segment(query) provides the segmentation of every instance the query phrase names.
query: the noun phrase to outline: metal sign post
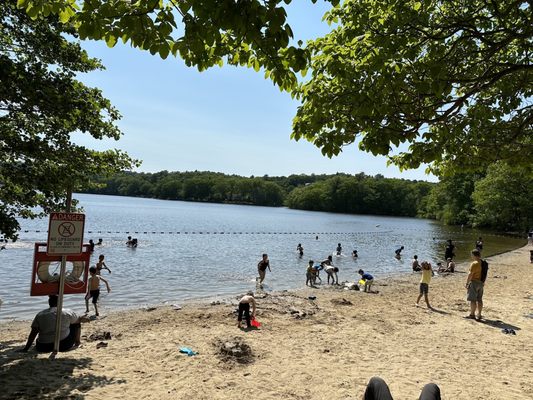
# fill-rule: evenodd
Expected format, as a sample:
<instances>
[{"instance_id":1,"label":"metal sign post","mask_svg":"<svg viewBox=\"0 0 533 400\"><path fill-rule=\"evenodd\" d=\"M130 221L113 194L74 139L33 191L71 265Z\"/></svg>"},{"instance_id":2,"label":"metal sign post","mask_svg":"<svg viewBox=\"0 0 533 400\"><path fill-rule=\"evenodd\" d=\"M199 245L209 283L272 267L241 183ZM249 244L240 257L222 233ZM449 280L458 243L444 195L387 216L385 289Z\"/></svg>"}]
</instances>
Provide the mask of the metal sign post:
<instances>
[{"instance_id":1,"label":"metal sign post","mask_svg":"<svg viewBox=\"0 0 533 400\"><path fill-rule=\"evenodd\" d=\"M63 254L61 261L60 274L59 287L58 300L56 314L56 327L54 345L54 355L59 351L60 338L61 332L61 322L63 302L66 265L67 256ZM67 193L66 206L66 212L70 213L71 209L72 197L72 192L70 189ZM50 228L49 230L49 236L50 234Z\"/></svg>"}]
</instances>

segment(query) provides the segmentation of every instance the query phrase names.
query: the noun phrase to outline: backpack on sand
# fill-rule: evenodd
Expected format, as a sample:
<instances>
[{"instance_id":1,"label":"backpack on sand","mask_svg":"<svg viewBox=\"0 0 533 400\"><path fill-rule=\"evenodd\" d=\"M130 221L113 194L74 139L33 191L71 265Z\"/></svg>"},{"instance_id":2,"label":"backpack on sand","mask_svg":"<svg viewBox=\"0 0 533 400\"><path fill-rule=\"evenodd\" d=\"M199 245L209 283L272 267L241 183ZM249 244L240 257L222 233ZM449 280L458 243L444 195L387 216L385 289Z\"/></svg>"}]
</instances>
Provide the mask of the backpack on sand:
<instances>
[{"instance_id":1,"label":"backpack on sand","mask_svg":"<svg viewBox=\"0 0 533 400\"><path fill-rule=\"evenodd\" d=\"M484 283L486 280L488 272L488 267L489 269L488 262L485 260L481 260L481 281Z\"/></svg>"}]
</instances>

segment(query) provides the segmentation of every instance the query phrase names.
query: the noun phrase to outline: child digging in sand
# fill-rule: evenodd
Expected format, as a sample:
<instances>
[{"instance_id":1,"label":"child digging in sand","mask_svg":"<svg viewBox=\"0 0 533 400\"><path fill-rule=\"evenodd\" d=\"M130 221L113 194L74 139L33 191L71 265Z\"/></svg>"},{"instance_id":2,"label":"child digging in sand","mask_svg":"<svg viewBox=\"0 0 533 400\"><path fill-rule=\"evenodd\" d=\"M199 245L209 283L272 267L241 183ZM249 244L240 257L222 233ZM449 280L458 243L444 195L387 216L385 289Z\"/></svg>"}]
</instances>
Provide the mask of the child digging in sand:
<instances>
[{"instance_id":1,"label":"child digging in sand","mask_svg":"<svg viewBox=\"0 0 533 400\"><path fill-rule=\"evenodd\" d=\"M249 292L244 296L243 296L239 302L238 313L238 325L237 323L238 328L242 328L242 322L243 314L246 321L248 330L252 327L251 322L251 318L255 318L256 308L256 303L253 292ZM250 317L250 304L252 304L252 313Z\"/></svg>"},{"instance_id":2,"label":"child digging in sand","mask_svg":"<svg viewBox=\"0 0 533 400\"><path fill-rule=\"evenodd\" d=\"M429 285L433 272L430 262L424 261L421 263L422 271L422 277L420 283L420 292L416 302L416 306L419 306L420 299L424 296L425 301L428 308L429 309L433 308L430 305L428 297Z\"/></svg>"},{"instance_id":3,"label":"child digging in sand","mask_svg":"<svg viewBox=\"0 0 533 400\"><path fill-rule=\"evenodd\" d=\"M96 267L91 267L89 270L91 276L90 277L88 283L88 290L87 294L85 298L86 306L86 313L89 313L89 299L91 299L95 309L95 315L99 316L97 304L98 299L100 292L99 286L100 284L100 280L104 282L107 288L108 294L110 291L110 287L107 281L103 278L97 275L97 271Z\"/></svg>"}]
</instances>

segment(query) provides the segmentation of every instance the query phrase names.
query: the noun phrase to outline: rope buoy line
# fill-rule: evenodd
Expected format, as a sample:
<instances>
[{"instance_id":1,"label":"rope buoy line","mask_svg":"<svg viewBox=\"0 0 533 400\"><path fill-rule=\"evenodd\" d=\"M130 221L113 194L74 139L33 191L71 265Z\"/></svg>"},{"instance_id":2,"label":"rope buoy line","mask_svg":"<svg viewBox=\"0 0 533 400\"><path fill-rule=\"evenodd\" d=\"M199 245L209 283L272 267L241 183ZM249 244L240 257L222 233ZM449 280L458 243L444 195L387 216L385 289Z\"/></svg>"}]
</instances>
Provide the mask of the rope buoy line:
<instances>
[{"instance_id":1,"label":"rope buoy line","mask_svg":"<svg viewBox=\"0 0 533 400\"><path fill-rule=\"evenodd\" d=\"M420 232L421 230L406 228L391 228L391 230L352 232L239 232L235 231L230 232L206 231L124 231L87 231L88 234L122 234L126 235L137 234L165 234L188 235L259 235L355 235L378 234L390 233L397 230L416 230ZM48 230L24 230L24 233L48 233ZM446 234L461 234L465 232L459 230L446 232ZM493 236L502 237L506 235L483 233L483 236ZM423 232L432 232L427 230Z\"/></svg>"}]
</instances>

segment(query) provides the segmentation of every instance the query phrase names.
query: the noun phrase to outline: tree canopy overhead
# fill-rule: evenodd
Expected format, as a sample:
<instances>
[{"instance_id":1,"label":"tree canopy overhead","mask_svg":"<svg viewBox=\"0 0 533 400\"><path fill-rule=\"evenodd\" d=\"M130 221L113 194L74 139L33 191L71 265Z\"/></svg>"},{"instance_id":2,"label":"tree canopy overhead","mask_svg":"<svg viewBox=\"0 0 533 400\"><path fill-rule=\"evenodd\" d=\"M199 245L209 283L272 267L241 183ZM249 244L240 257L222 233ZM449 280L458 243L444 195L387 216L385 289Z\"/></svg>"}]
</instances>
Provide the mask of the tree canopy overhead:
<instances>
[{"instance_id":1,"label":"tree canopy overhead","mask_svg":"<svg viewBox=\"0 0 533 400\"><path fill-rule=\"evenodd\" d=\"M75 144L71 140L71 133L78 132L90 135L95 139L110 138L117 140L121 134L116 125L119 113L101 93L98 89L87 87L75 79L76 74L102 68L97 60L89 58L79 45L65 39L64 34L75 34L74 30L63 25L54 16L43 19L31 20L23 10L17 9L15 0L0 3L0 233L14 239L19 228L17 217L35 217L49 211L63 208L67 189L75 190L88 185L94 175L112 173L131 167L137 163L126 154L117 150L97 152Z\"/></svg>"},{"instance_id":2,"label":"tree canopy overhead","mask_svg":"<svg viewBox=\"0 0 533 400\"><path fill-rule=\"evenodd\" d=\"M253 67L257 72L261 68L265 69L266 76L281 88L288 90L297 84L296 73L307 67L308 55L306 50L290 44L294 34L287 21L287 14L283 5L290 4L290 0L110 0L18 0L19 7L24 8L31 17L35 18L41 15L57 14L62 21L75 27L81 39L105 40L111 48L120 40L133 46L160 55L164 60L170 54L181 57L188 66L196 66L201 71L215 65L229 64ZM340 0L327 0L333 4L338 4ZM310 0L313 4L318 0Z\"/></svg>"},{"instance_id":3,"label":"tree canopy overhead","mask_svg":"<svg viewBox=\"0 0 533 400\"><path fill-rule=\"evenodd\" d=\"M344 145L360 140L359 148L374 154L389 155L391 162L402 168L417 168L423 163L429 163L431 171L439 175L462 170L482 170L495 161L502 160L514 165L530 165L533 148L533 27L532 2L523 0L345 0L341 7L331 9L326 18L337 27L324 37L310 42L312 78L299 86L295 94L302 102L294 121L293 137L297 140L304 138L312 142L327 156L338 155ZM408 150L394 150L403 143L409 144Z\"/></svg>"}]
</instances>

